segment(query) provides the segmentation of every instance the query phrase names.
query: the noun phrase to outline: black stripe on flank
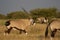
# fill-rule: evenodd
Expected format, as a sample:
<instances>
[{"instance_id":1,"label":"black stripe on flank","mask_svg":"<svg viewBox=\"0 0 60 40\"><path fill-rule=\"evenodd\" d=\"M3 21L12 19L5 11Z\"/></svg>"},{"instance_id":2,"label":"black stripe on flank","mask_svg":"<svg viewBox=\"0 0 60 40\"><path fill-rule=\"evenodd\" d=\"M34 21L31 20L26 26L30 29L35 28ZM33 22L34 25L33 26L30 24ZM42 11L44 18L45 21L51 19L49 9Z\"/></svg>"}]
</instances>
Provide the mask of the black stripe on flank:
<instances>
[{"instance_id":1,"label":"black stripe on flank","mask_svg":"<svg viewBox=\"0 0 60 40\"><path fill-rule=\"evenodd\" d=\"M23 30L16 27L12 27L18 30L22 31Z\"/></svg>"},{"instance_id":2,"label":"black stripe on flank","mask_svg":"<svg viewBox=\"0 0 60 40\"><path fill-rule=\"evenodd\" d=\"M26 33L26 30L20 29L16 28L18 27L12 27L20 31L20 34L22 32Z\"/></svg>"}]
</instances>

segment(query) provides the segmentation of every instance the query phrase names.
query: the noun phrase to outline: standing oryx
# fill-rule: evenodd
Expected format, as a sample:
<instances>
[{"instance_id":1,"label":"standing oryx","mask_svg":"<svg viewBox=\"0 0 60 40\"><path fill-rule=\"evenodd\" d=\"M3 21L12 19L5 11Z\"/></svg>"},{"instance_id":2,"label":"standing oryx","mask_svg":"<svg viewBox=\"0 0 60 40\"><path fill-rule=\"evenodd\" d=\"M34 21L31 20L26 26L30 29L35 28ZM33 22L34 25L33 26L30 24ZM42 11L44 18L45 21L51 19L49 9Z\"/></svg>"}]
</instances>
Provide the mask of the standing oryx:
<instances>
[{"instance_id":1,"label":"standing oryx","mask_svg":"<svg viewBox=\"0 0 60 40\"><path fill-rule=\"evenodd\" d=\"M23 32L27 34L27 29L29 26L34 24L33 21L34 20L28 19L19 19L17 20L9 20L5 22L5 25L7 29L5 32L6 33L10 33L11 29L15 28L16 29L20 31L21 34ZM31 21L30 22L30 20L31 20ZM32 24L31 25L31 23L32 23Z\"/></svg>"},{"instance_id":2,"label":"standing oryx","mask_svg":"<svg viewBox=\"0 0 60 40\"><path fill-rule=\"evenodd\" d=\"M47 26L45 33L45 37L47 37L48 33L48 26L50 28L51 32L51 40L52 40L52 37L53 39L56 33L58 29L59 31L60 29L60 20L52 20Z\"/></svg>"},{"instance_id":3,"label":"standing oryx","mask_svg":"<svg viewBox=\"0 0 60 40\"><path fill-rule=\"evenodd\" d=\"M27 14L25 15L29 15L29 18L28 19L24 19L14 20L9 20L5 22L5 25L7 29L5 32L8 33L10 33L11 29L14 28L20 31L21 34L22 31L27 34L26 31L26 30L28 27L29 26L34 24L35 22L31 17L27 11L23 8L21 9Z\"/></svg>"},{"instance_id":4,"label":"standing oryx","mask_svg":"<svg viewBox=\"0 0 60 40\"><path fill-rule=\"evenodd\" d=\"M48 23L48 19L45 17L41 17L37 18L38 22L43 24L44 23Z\"/></svg>"}]
</instances>

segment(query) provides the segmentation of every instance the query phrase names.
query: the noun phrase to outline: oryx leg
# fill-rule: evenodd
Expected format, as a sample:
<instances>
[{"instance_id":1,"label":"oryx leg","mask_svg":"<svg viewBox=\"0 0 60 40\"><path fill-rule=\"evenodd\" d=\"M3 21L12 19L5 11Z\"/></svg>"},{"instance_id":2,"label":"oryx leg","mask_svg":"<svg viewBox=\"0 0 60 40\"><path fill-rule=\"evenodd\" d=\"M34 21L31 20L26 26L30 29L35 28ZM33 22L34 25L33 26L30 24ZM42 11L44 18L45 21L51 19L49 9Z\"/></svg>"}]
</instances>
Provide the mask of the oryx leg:
<instances>
[{"instance_id":1,"label":"oryx leg","mask_svg":"<svg viewBox=\"0 0 60 40\"><path fill-rule=\"evenodd\" d=\"M54 37L56 33L57 29L53 29L55 30L51 31L51 40L53 40Z\"/></svg>"},{"instance_id":2,"label":"oryx leg","mask_svg":"<svg viewBox=\"0 0 60 40\"><path fill-rule=\"evenodd\" d=\"M13 27L16 29L20 31L20 35L22 33L22 29L20 29L16 27Z\"/></svg>"},{"instance_id":3,"label":"oryx leg","mask_svg":"<svg viewBox=\"0 0 60 40\"><path fill-rule=\"evenodd\" d=\"M26 33L26 36L27 34L26 30L23 30L24 33Z\"/></svg>"},{"instance_id":4,"label":"oryx leg","mask_svg":"<svg viewBox=\"0 0 60 40\"><path fill-rule=\"evenodd\" d=\"M54 37L57 30L58 29L53 29L55 30L51 31L51 37Z\"/></svg>"},{"instance_id":5,"label":"oryx leg","mask_svg":"<svg viewBox=\"0 0 60 40\"><path fill-rule=\"evenodd\" d=\"M16 29L20 31L20 35L22 32L26 33L26 30L20 29L16 28L18 27L13 27Z\"/></svg>"},{"instance_id":6,"label":"oryx leg","mask_svg":"<svg viewBox=\"0 0 60 40\"><path fill-rule=\"evenodd\" d=\"M5 33L8 33L9 34L12 28L11 26L10 28L5 31Z\"/></svg>"},{"instance_id":7,"label":"oryx leg","mask_svg":"<svg viewBox=\"0 0 60 40\"><path fill-rule=\"evenodd\" d=\"M26 33L26 30L21 30L25 33Z\"/></svg>"}]
</instances>

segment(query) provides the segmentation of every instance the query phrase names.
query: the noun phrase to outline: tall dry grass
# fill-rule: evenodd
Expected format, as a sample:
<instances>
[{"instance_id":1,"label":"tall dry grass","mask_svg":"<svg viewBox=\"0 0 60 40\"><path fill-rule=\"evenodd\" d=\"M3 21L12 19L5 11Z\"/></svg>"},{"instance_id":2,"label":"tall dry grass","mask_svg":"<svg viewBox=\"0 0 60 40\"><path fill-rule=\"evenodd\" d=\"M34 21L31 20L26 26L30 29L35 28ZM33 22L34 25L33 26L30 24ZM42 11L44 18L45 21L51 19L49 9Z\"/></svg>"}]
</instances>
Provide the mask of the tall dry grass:
<instances>
[{"instance_id":1,"label":"tall dry grass","mask_svg":"<svg viewBox=\"0 0 60 40\"><path fill-rule=\"evenodd\" d=\"M27 35L23 33L21 34L20 35L18 30L12 30L10 34L8 35L4 35L4 30L5 32L6 28L4 25L5 20L0 20L0 40L45 40L45 36L44 35L46 27L46 24L41 24L37 23L35 26L31 26L28 31L28 34ZM58 32L57 32L55 37L54 40L60 40L60 33ZM50 40L49 35L46 40Z\"/></svg>"}]
</instances>

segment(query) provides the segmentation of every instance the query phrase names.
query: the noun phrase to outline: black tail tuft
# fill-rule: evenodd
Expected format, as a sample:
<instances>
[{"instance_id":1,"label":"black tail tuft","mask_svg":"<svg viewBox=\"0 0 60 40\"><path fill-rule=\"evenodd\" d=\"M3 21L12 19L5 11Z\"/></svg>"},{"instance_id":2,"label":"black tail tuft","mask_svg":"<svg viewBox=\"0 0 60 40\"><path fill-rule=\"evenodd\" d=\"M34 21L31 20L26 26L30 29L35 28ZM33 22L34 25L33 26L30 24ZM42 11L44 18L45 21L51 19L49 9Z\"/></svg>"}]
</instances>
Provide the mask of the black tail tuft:
<instances>
[{"instance_id":1,"label":"black tail tuft","mask_svg":"<svg viewBox=\"0 0 60 40\"><path fill-rule=\"evenodd\" d=\"M45 37L47 37L48 33L48 28L47 26L45 33Z\"/></svg>"},{"instance_id":2,"label":"black tail tuft","mask_svg":"<svg viewBox=\"0 0 60 40\"><path fill-rule=\"evenodd\" d=\"M45 37L47 37L48 33L48 28L50 24L51 23L48 23L45 33Z\"/></svg>"}]
</instances>

